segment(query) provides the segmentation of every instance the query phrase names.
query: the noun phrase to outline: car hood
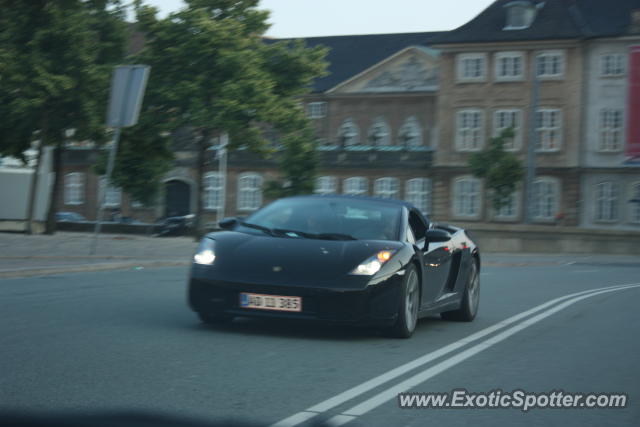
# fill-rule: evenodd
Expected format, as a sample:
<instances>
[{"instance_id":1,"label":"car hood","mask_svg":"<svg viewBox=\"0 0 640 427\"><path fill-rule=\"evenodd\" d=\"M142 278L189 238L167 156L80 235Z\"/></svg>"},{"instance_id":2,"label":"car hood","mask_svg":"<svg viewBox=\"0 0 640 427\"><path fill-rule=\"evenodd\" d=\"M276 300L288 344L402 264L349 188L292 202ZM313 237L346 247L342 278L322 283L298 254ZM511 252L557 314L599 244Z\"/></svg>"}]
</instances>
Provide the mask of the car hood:
<instances>
[{"instance_id":1,"label":"car hood","mask_svg":"<svg viewBox=\"0 0 640 427\"><path fill-rule=\"evenodd\" d=\"M326 286L330 284L340 287L341 282L357 280L362 281L363 277L353 276L349 274L359 264L379 251L386 249L398 249L403 245L398 242L363 240L327 240L263 236L232 231L216 233L208 236L215 241L216 260L210 271L217 279L243 283L295 285L307 286L311 285Z\"/></svg>"}]
</instances>

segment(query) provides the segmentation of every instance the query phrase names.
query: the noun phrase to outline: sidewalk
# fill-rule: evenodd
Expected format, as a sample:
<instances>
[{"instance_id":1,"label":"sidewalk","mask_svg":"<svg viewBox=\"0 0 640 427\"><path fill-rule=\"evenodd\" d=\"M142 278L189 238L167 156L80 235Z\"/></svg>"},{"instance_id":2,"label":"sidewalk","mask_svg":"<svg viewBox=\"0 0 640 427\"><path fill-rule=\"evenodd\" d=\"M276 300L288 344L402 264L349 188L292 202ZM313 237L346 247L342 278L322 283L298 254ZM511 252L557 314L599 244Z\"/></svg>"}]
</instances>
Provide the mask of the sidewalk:
<instances>
[{"instance_id":1,"label":"sidewalk","mask_svg":"<svg viewBox=\"0 0 640 427\"><path fill-rule=\"evenodd\" d=\"M188 266L198 243L191 237L177 237L157 238L125 234L101 234L98 241L96 255L89 255L93 237L91 233L58 232L54 235L29 235L13 233L0 233L0 279L6 278L36 276L75 272L168 266Z\"/></svg>"}]
</instances>

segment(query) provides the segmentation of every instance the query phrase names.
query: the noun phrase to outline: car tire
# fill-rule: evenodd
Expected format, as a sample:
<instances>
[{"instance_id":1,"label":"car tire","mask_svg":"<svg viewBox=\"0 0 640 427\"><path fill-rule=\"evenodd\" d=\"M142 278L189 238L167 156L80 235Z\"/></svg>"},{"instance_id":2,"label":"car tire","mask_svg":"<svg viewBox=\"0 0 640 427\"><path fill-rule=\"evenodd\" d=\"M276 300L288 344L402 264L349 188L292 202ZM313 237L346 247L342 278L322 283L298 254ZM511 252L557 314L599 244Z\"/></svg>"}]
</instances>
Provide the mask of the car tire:
<instances>
[{"instance_id":1,"label":"car tire","mask_svg":"<svg viewBox=\"0 0 640 427\"><path fill-rule=\"evenodd\" d=\"M198 312L198 316L202 323L209 325L216 325L232 321L232 316L217 314L213 314Z\"/></svg>"},{"instance_id":2,"label":"car tire","mask_svg":"<svg viewBox=\"0 0 640 427\"><path fill-rule=\"evenodd\" d=\"M478 265L476 260L474 259L471 264L469 276L466 284L463 297L461 303L460 308L456 310L444 312L441 313L441 317L446 320L469 322L473 321L477 314L479 304L480 290L480 278Z\"/></svg>"},{"instance_id":3,"label":"car tire","mask_svg":"<svg viewBox=\"0 0 640 427\"><path fill-rule=\"evenodd\" d=\"M416 327L418 319L418 312L420 300L420 288L418 272L415 265L411 264L406 270L401 287L401 296L396 323L390 328L389 335L396 338L410 338Z\"/></svg>"}]
</instances>

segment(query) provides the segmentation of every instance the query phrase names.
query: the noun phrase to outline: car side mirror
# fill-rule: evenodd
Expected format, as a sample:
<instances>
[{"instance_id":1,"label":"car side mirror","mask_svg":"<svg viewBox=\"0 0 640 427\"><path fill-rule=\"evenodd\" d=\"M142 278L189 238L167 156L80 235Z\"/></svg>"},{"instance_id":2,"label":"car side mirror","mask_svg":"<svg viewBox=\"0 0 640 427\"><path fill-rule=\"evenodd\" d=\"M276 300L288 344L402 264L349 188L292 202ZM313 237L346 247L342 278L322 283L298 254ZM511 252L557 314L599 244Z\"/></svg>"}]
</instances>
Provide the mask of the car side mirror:
<instances>
[{"instance_id":1,"label":"car side mirror","mask_svg":"<svg viewBox=\"0 0 640 427\"><path fill-rule=\"evenodd\" d=\"M430 229L426 231L425 236L426 242L432 243L445 242L449 241L452 237L450 233L444 230L438 229Z\"/></svg>"},{"instance_id":2,"label":"car side mirror","mask_svg":"<svg viewBox=\"0 0 640 427\"><path fill-rule=\"evenodd\" d=\"M234 228L240 221L239 218L233 217L228 217L221 220L220 220L218 224L220 228L226 230L230 230Z\"/></svg>"}]
</instances>

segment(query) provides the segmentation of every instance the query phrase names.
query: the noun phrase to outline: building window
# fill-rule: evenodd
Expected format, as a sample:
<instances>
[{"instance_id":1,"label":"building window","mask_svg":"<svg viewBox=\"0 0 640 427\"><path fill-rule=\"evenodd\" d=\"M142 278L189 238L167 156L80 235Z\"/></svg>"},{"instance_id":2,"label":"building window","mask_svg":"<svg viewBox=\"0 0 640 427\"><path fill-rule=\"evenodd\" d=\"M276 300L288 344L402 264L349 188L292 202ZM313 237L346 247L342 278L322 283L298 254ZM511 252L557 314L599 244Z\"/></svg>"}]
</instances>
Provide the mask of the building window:
<instances>
[{"instance_id":1,"label":"building window","mask_svg":"<svg viewBox=\"0 0 640 427\"><path fill-rule=\"evenodd\" d=\"M327 111L327 102L311 102L307 104L307 113L309 118L313 119L317 119L326 117Z\"/></svg>"},{"instance_id":2,"label":"building window","mask_svg":"<svg viewBox=\"0 0 640 427\"><path fill-rule=\"evenodd\" d=\"M370 145L375 146L387 146L391 144L390 131L389 127L384 119L380 117L375 120L369 131L369 135L368 136Z\"/></svg>"},{"instance_id":3,"label":"building window","mask_svg":"<svg viewBox=\"0 0 640 427\"><path fill-rule=\"evenodd\" d=\"M495 214L495 218L501 220L515 220L518 214L518 199L519 193L516 191L509 196L505 203Z\"/></svg>"},{"instance_id":4,"label":"building window","mask_svg":"<svg viewBox=\"0 0 640 427\"><path fill-rule=\"evenodd\" d=\"M536 129L537 133L536 150L544 152L557 151L561 148L562 138L561 139L562 125L562 120L561 111L558 109L539 109L536 114Z\"/></svg>"},{"instance_id":5,"label":"building window","mask_svg":"<svg viewBox=\"0 0 640 427\"><path fill-rule=\"evenodd\" d=\"M496 54L495 61L495 76L497 81L507 81L522 80L524 71L524 57L522 53L516 52L502 52Z\"/></svg>"},{"instance_id":6,"label":"building window","mask_svg":"<svg viewBox=\"0 0 640 427\"><path fill-rule=\"evenodd\" d=\"M422 132L420 125L417 119L412 116L405 120L399 131L399 137L402 145L406 147L412 148L418 147L423 145L423 141Z\"/></svg>"},{"instance_id":7,"label":"building window","mask_svg":"<svg viewBox=\"0 0 640 427\"><path fill-rule=\"evenodd\" d=\"M377 197L393 199L393 198L397 198L399 187L398 179L390 177L384 177L375 180L374 187L374 195Z\"/></svg>"},{"instance_id":8,"label":"building window","mask_svg":"<svg viewBox=\"0 0 640 427\"><path fill-rule=\"evenodd\" d=\"M336 194L337 190L337 179L332 176L322 176L316 178L315 184L315 188L314 193L323 195Z\"/></svg>"},{"instance_id":9,"label":"building window","mask_svg":"<svg viewBox=\"0 0 640 427\"><path fill-rule=\"evenodd\" d=\"M622 110L618 109L605 109L601 111L600 120L600 139L599 150L605 152L616 152L620 150L622 146L623 129Z\"/></svg>"},{"instance_id":10,"label":"building window","mask_svg":"<svg viewBox=\"0 0 640 427\"><path fill-rule=\"evenodd\" d=\"M521 116L522 118L521 110L517 109L506 109L502 110L497 110L494 114L494 136L496 137L500 136L502 132L508 129L512 130L514 134L513 138L508 138L504 140L503 148L506 150L513 151L520 149L521 141Z\"/></svg>"},{"instance_id":11,"label":"building window","mask_svg":"<svg viewBox=\"0 0 640 427\"><path fill-rule=\"evenodd\" d=\"M132 200L131 203L131 208L137 209L144 208L144 204L141 202L137 200Z\"/></svg>"},{"instance_id":12,"label":"building window","mask_svg":"<svg viewBox=\"0 0 640 427\"><path fill-rule=\"evenodd\" d=\"M65 175L64 184L64 203L67 205L80 205L84 203L84 192L85 174L80 172L73 172Z\"/></svg>"},{"instance_id":13,"label":"building window","mask_svg":"<svg viewBox=\"0 0 640 427\"><path fill-rule=\"evenodd\" d=\"M554 220L558 211L559 201L559 185L557 180L553 178L539 178L533 182L533 203L531 215L534 220L545 221Z\"/></svg>"},{"instance_id":14,"label":"building window","mask_svg":"<svg viewBox=\"0 0 640 427\"><path fill-rule=\"evenodd\" d=\"M558 78L563 76L564 72L564 54L559 51L548 51L539 53L536 57L536 76L544 78Z\"/></svg>"},{"instance_id":15,"label":"building window","mask_svg":"<svg viewBox=\"0 0 640 427\"><path fill-rule=\"evenodd\" d=\"M468 177L456 179L454 186L454 215L458 217L478 217L480 214L480 180L476 178Z\"/></svg>"},{"instance_id":16,"label":"building window","mask_svg":"<svg viewBox=\"0 0 640 427\"><path fill-rule=\"evenodd\" d=\"M351 119L346 119L339 128L339 132L338 136L340 142L343 147L347 147L357 145L359 144L359 129Z\"/></svg>"},{"instance_id":17,"label":"building window","mask_svg":"<svg viewBox=\"0 0 640 427\"><path fill-rule=\"evenodd\" d=\"M457 112L456 117L456 147L458 151L476 151L482 148L483 142L482 112L479 110L462 110Z\"/></svg>"},{"instance_id":18,"label":"building window","mask_svg":"<svg viewBox=\"0 0 640 427\"><path fill-rule=\"evenodd\" d=\"M625 58L623 54L605 54L601 56L601 76L605 77L620 76L624 75L625 72L624 67L624 58Z\"/></svg>"},{"instance_id":19,"label":"building window","mask_svg":"<svg viewBox=\"0 0 640 427\"><path fill-rule=\"evenodd\" d=\"M238 210L249 211L258 209L262 203L262 178L259 174L251 173L241 174L238 180L238 203L237 201Z\"/></svg>"},{"instance_id":20,"label":"building window","mask_svg":"<svg viewBox=\"0 0 640 427\"><path fill-rule=\"evenodd\" d=\"M481 81L485 80L486 70L486 54L473 54L469 53L467 54L459 54L457 57L457 77L459 81Z\"/></svg>"},{"instance_id":21,"label":"building window","mask_svg":"<svg viewBox=\"0 0 640 427\"><path fill-rule=\"evenodd\" d=\"M368 182L366 178L362 177L351 177L344 180L344 194L353 195L366 195L368 192Z\"/></svg>"},{"instance_id":22,"label":"building window","mask_svg":"<svg viewBox=\"0 0 640 427\"><path fill-rule=\"evenodd\" d=\"M426 214L430 213L431 209L431 180L426 178L416 178L406 181L405 188L405 200L413 205L421 211Z\"/></svg>"},{"instance_id":23,"label":"building window","mask_svg":"<svg viewBox=\"0 0 640 427\"><path fill-rule=\"evenodd\" d=\"M596 200L595 221L610 222L618 220L618 211L617 207L618 201L618 192L616 186L613 182L602 182L596 185Z\"/></svg>"},{"instance_id":24,"label":"building window","mask_svg":"<svg viewBox=\"0 0 640 427\"><path fill-rule=\"evenodd\" d=\"M121 204L121 190L113 185L108 185L107 187L106 177L100 177L99 184L100 189L99 193L99 197L102 198L103 191L107 191L104 195L104 202L103 206L108 207L119 207Z\"/></svg>"},{"instance_id":25,"label":"building window","mask_svg":"<svg viewBox=\"0 0 640 427\"><path fill-rule=\"evenodd\" d=\"M225 194L224 176L217 172L205 174L203 178L203 189L204 191L203 196L204 208L212 210L221 208L224 200Z\"/></svg>"},{"instance_id":26,"label":"building window","mask_svg":"<svg viewBox=\"0 0 640 427\"><path fill-rule=\"evenodd\" d=\"M532 23L536 14L536 7L529 1L513 1L508 3L504 6L506 9L506 24L503 30L516 30L528 28Z\"/></svg>"},{"instance_id":27,"label":"building window","mask_svg":"<svg viewBox=\"0 0 640 427\"><path fill-rule=\"evenodd\" d=\"M640 224L640 182L631 185L631 197L629 201L630 207L630 222L636 224Z\"/></svg>"}]
</instances>

